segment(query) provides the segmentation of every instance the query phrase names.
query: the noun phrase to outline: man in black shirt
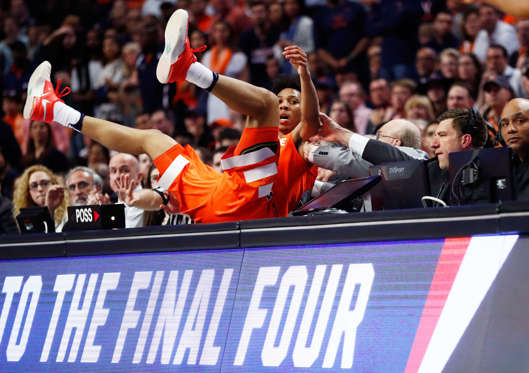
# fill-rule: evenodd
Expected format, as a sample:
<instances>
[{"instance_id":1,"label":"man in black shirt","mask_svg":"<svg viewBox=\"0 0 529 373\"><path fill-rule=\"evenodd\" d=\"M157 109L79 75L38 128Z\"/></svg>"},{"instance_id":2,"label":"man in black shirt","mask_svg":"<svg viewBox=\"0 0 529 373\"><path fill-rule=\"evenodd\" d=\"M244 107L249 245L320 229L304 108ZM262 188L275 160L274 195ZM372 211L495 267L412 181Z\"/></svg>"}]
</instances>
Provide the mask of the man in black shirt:
<instances>
[{"instance_id":1,"label":"man in black shirt","mask_svg":"<svg viewBox=\"0 0 529 373\"><path fill-rule=\"evenodd\" d=\"M499 122L501 133L501 137L506 146L512 148L514 154L513 165L513 172L515 179L515 186L517 194L517 199L529 199L529 105L529 100L526 99L516 98L507 103L502 112L501 118Z\"/></svg>"},{"instance_id":2,"label":"man in black shirt","mask_svg":"<svg viewBox=\"0 0 529 373\"><path fill-rule=\"evenodd\" d=\"M243 32L240 37L239 42L239 49L247 55L250 77L250 83L262 87L266 86L268 79L266 71L266 58L273 55L273 47L278 40L280 34L279 30L272 26L268 18L268 4L258 0L251 3L250 8L252 15L253 27Z\"/></svg>"}]
</instances>

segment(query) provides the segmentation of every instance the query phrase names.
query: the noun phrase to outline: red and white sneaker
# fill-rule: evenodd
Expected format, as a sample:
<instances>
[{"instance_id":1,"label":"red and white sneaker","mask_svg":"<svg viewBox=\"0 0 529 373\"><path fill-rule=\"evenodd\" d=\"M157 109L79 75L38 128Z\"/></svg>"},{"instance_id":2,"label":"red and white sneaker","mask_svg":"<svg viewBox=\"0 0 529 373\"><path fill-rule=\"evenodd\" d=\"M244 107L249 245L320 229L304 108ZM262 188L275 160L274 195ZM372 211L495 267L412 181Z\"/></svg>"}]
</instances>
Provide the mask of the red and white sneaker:
<instances>
[{"instance_id":1,"label":"red and white sneaker","mask_svg":"<svg viewBox=\"0 0 529 373\"><path fill-rule=\"evenodd\" d=\"M194 52L200 52L206 49L205 45L196 49L191 49L188 36L188 13L182 9L177 9L171 16L165 29L165 48L158 62L156 73L157 79L163 84L170 82L185 81L187 72L191 64L197 61Z\"/></svg>"},{"instance_id":2,"label":"red and white sneaker","mask_svg":"<svg viewBox=\"0 0 529 373\"><path fill-rule=\"evenodd\" d=\"M64 88L60 93L54 89L50 79L51 65L48 61L44 61L37 67L31 76L28 85L27 96L23 112L24 118L36 121L44 121L48 123L54 120L54 106L56 102L63 102L60 98L70 93L70 88L68 87ZM58 81L57 90L60 85L60 81Z\"/></svg>"}]
</instances>

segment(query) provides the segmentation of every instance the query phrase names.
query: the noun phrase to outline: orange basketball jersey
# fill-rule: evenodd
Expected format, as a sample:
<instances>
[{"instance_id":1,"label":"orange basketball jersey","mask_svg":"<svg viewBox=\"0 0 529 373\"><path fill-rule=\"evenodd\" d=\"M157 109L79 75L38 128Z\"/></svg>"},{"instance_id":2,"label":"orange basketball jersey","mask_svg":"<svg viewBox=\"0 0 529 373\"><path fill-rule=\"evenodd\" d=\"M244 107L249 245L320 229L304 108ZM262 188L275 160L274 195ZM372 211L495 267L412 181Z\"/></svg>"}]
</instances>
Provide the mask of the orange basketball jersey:
<instances>
[{"instance_id":1,"label":"orange basketball jersey","mask_svg":"<svg viewBox=\"0 0 529 373\"><path fill-rule=\"evenodd\" d=\"M309 164L301 157L293 141L291 134L289 134L280 138L280 153L278 163L278 172L276 176L272 190L272 200L277 210L278 216L287 216L289 212L296 208L304 192L308 190L312 190L317 174L317 167Z\"/></svg>"},{"instance_id":2,"label":"orange basketball jersey","mask_svg":"<svg viewBox=\"0 0 529 373\"><path fill-rule=\"evenodd\" d=\"M191 216L196 223L211 223L255 219L277 216L274 208L269 199L274 181L277 173L277 156L268 148L264 148L244 154L240 154L240 150L262 142L270 142L277 141L277 127L246 128L236 149L232 147L223 157L222 166L225 171L221 173L204 164L190 146L183 147L179 144L175 145L154 160L155 165L160 170L159 186L172 194L180 205L180 211Z\"/></svg>"}]
</instances>

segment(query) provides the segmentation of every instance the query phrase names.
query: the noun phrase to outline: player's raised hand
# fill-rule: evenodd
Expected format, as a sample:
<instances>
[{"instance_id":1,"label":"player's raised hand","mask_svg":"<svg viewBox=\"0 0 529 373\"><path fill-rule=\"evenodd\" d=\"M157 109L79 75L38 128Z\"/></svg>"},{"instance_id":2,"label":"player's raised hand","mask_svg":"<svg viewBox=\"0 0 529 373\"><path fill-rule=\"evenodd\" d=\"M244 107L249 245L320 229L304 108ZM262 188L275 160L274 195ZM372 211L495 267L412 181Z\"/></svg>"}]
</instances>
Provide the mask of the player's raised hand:
<instances>
[{"instance_id":1,"label":"player's raised hand","mask_svg":"<svg viewBox=\"0 0 529 373\"><path fill-rule=\"evenodd\" d=\"M295 45L291 45L286 47L283 51L283 55L296 69L300 75L304 73L308 73L308 58L306 54L299 46Z\"/></svg>"}]
</instances>

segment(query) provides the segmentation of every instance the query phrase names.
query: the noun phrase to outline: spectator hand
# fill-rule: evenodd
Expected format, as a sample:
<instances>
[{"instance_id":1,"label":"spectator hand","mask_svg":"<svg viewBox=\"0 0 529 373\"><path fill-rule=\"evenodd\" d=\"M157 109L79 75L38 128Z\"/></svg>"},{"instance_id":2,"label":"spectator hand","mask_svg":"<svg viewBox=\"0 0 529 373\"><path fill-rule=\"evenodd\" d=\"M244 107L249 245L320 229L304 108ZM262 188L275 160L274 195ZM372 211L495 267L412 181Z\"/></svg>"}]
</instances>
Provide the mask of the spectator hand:
<instances>
[{"instance_id":1,"label":"spectator hand","mask_svg":"<svg viewBox=\"0 0 529 373\"><path fill-rule=\"evenodd\" d=\"M130 180L130 176L127 174L122 174L115 182L115 190L118 195L119 200L130 206L132 206L139 201L133 194L133 191L138 183L134 180Z\"/></svg>"},{"instance_id":2,"label":"spectator hand","mask_svg":"<svg viewBox=\"0 0 529 373\"><path fill-rule=\"evenodd\" d=\"M58 206L60 206L64 199L64 187L63 187L59 185L51 185L47 191L45 203L48 208L52 214L53 217L53 213Z\"/></svg>"},{"instance_id":3,"label":"spectator hand","mask_svg":"<svg viewBox=\"0 0 529 373\"><path fill-rule=\"evenodd\" d=\"M160 205L160 208L170 214L175 214L180 213L180 206L179 202L175 199L171 193L167 193L169 200L167 205Z\"/></svg>"},{"instance_id":4,"label":"spectator hand","mask_svg":"<svg viewBox=\"0 0 529 373\"><path fill-rule=\"evenodd\" d=\"M306 54L299 46L295 45L290 45L285 48L283 52L283 56L290 62L300 75L304 73L308 73L308 58Z\"/></svg>"},{"instance_id":5,"label":"spectator hand","mask_svg":"<svg viewBox=\"0 0 529 373\"><path fill-rule=\"evenodd\" d=\"M87 204L90 205L98 204L99 205L106 204L110 204L110 198L108 194L103 194L100 192L93 192L88 195Z\"/></svg>"}]
</instances>

